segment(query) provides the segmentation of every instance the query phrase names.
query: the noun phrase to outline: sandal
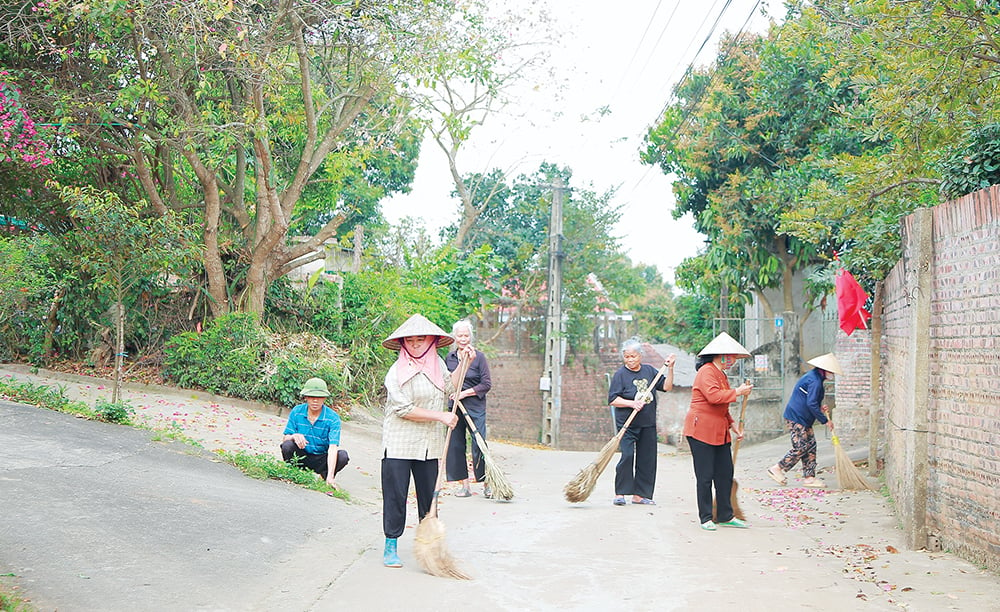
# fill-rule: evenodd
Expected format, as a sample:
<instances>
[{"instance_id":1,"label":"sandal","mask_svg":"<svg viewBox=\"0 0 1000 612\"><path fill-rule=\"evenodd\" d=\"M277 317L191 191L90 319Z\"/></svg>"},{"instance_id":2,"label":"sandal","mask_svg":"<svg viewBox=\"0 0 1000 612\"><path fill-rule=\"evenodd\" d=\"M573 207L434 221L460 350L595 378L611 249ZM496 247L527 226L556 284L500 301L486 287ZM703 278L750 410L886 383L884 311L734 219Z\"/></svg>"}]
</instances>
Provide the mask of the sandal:
<instances>
[{"instance_id":1,"label":"sandal","mask_svg":"<svg viewBox=\"0 0 1000 612\"><path fill-rule=\"evenodd\" d=\"M633 505L656 505L654 501L650 499L646 498L641 498L637 501L633 500Z\"/></svg>"},{"instance_id":2,"label":"sandal","mask_svg":"<svg viewBox=\"0 0 1000 612\"><path fill-rule=\"evenodd\" d=\"M787 479L781 471L779 467L777 474L774 470L774 466L767 469L768 475L777 483L782 486L787 484Z\"/></svg>"},{"instance_id":3,"label":"sandal","mask_svg":"<svg viewBox=\"0 0 1000 612\"><path fill-rule=\"evenodd\" d=\"M815 478L804 481L802 486L806 487L815 488L825 488L825 482L817 478Z\"/></svg>"},{"instance_id":4,"label":"sandal","mask_svg":"<svg viewBox=\"0 0 1000 612\"><path fill-rule=\"evenodd\" d=\"M468 487L464 487L458 491L453 495L456 497L462 497L462 498L471 496L471 492Z\"/></svg>"},{"instance_id":5,"label":"sandal","mask_svg":"<svg viewBox=\"0 0 1000 612\"><path fill-rule=\"evenodd\" d=\"M626 505L626 501L624 496L616 496L613 502L614 505L618 506L622 506Z\"/></svg>"}]
</instances>

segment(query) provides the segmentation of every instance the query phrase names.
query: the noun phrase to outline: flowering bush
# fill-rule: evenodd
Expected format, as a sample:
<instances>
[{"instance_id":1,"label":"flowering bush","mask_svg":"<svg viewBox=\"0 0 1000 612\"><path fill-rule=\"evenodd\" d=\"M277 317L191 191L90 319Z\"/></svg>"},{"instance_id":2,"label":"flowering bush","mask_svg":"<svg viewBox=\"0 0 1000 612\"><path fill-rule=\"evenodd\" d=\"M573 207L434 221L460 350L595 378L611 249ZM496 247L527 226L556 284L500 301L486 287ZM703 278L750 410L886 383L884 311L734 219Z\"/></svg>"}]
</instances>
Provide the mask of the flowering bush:
<instances>
[{"instance_id":1,"label":"flowering bush","mask_svg":"<svg viewBox=\"0 0 1000 612\"><path fill-rule=\"evenodd\" d=\"M20 103L20 95L15 87L0 81L0 162L7 162L19 160L35 168L52 163L48 144L39 138L35 124L26 110ZM0 71L0 79L6 74Z\"/></svg>"}]
</instances>

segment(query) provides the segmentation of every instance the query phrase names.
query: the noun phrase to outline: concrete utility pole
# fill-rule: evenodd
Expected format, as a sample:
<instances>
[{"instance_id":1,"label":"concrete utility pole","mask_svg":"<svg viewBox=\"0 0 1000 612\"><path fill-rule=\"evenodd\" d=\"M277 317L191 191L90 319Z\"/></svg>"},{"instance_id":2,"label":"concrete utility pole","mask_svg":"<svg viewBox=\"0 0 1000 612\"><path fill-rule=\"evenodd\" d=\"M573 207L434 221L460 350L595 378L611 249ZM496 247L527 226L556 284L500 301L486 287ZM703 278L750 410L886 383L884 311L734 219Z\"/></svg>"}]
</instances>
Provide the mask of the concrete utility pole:
<instances>
[{"instance_id":1,"label":"concrete utility pole","mask_svg":"<svg viewBox=\"0 0 1000 612\"><path fill-rule=\"evenodd\" d=\"M549 268L547 290L548 301L545 334L544 372L540 380L543 402L542 436L541 443L558 448L559 438L559 425L561 410L561 369L563 353L562 314L562 261L564 257L562 250L563 228L562 207L565 187L561 179L556 179L553 190L549 232Z\"/></svg>"}]
</instances>

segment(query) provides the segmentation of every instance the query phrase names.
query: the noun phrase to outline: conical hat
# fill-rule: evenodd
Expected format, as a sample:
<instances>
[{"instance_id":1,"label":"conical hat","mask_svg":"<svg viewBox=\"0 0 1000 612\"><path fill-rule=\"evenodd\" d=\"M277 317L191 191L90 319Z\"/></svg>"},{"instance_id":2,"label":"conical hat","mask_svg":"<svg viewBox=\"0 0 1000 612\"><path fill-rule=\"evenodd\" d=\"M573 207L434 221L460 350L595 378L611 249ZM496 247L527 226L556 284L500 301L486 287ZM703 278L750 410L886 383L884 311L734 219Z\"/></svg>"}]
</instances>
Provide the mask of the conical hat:
<instances>
[{"instance_id":1,"label":"conical hat","mask_svg":"<svg viewBox=\"0 0 1000 612\"><path fill-rule=\"evenodd\" d=\"M450 345L454 342L454 338L425 317L419 314L414 314L409 318L382 342L383 347L393 350L399 350L401 347L400 339L411 336L438 336L437 345L438 348Z\"/></svg>"},{"instance_id":2,"label":"conical hat","mask_svg":"<svg viewBox=\"0 0 1000 612\"><path fill-rule=\"evenodd\" d=\"M717 336L697 355L701 356L708 355L734 355L740 357L750 357L750 352L738 342L725 332L722 332Z\"/></svg>"},{"instance_id":3,"label":"conical hat","mask_svg":"<svg viewBox=\"0 0 1000 612\"><path fill-rule=\"evenodd\" d=\"M833 353L828 353L816 357L806 362L810 365L823 370L832 372L839 375L844 374L837 359Z\"/></svg>"}]
</instances>

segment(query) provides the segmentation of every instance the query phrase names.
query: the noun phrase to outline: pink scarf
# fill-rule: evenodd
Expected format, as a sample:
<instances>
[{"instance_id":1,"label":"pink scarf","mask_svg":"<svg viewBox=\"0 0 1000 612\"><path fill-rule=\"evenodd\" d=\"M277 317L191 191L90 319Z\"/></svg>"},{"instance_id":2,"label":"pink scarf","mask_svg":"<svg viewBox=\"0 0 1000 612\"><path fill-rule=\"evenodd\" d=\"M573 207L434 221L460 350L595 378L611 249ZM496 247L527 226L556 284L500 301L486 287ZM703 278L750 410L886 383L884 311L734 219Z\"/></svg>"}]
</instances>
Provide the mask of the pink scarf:
<instances>
[{"instance_id":1,"label":"pink scarf","mask_svg":"<svg viewBox=\"0 0 1000 612\"><path fill-rule=\"evenodd\" d=\"M438 336L425 336L425 345L418 348L419 356L410 354L404 338L400 339L401 348L396 362L398 381L401 386L422 371L434 385L443 391L445 388L445 384L438 354L435 349L438 341Z\"/></svg>"}]
</instances>

